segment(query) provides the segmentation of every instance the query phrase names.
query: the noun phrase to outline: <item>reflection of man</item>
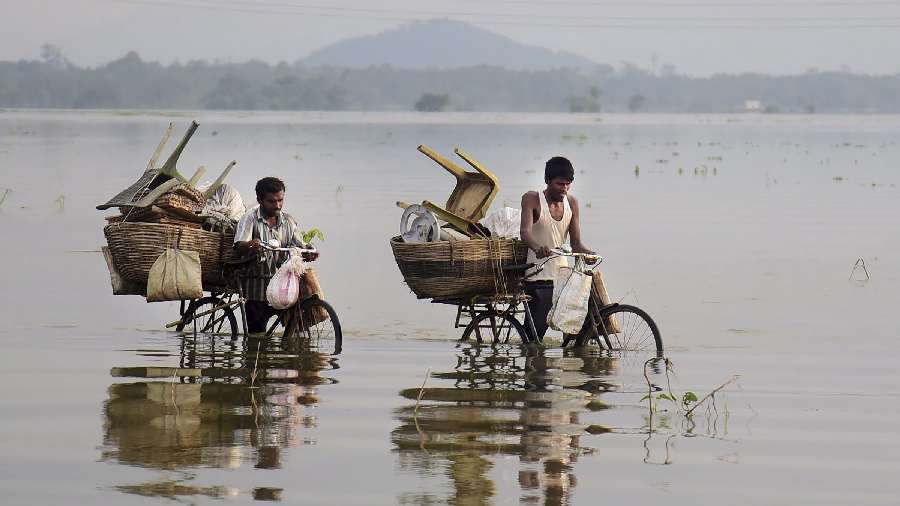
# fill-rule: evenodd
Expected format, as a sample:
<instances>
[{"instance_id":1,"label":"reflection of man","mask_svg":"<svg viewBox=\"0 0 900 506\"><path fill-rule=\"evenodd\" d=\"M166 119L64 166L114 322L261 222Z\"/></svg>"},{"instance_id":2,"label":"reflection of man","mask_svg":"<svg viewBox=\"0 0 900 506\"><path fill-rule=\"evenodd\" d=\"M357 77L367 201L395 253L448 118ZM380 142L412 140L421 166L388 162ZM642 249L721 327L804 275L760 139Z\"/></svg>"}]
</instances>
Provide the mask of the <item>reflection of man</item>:
<instances>
[{"instance_id":1,"label":"reflection of man","mask_svg":"<svg viewBox=\"0 0 900 506\"><path fill-rule=\"evenodd\" d=\"M573 253L594 253L581 243L578 201L567 193L574 179L574 168L568 159L556 156L546 162L545 171L546 188L540 191L530 191L523 195L520 231L522 240L529 246L527 263L539 262L551 254L551 249L560 247L569 237ZM553 280L559 267L567 265L567 258L557 257L547 261L542 270L533 275L525 285L525 292L532 297L528 304L532 318L537 340L542 340L547 330L547 316L552 306ZM531 326L526 321L526 327L531 333Z\"/></svg>"},{"instance_id":2,"label":"reflection of man","mask_svg":"<svg viewBox=\"0 0 900 506\"><path fill-rule=\"evenodd\" d=\"M258 206L249 210L238 223L234 239L234 245L239 255L244 256L253 253L260 254L259 262L251 266L242 281L246 304L248 330L251 334L265 332L267 320L277 312L267 304L266 289L269 282L279 267L288 257L287 252L266 252L261 254L261 243L281 247L304 247L301 232L295 220L282 210L284 200L285 186L280 179L273 177L265 177L257 182L255 189ZM308 260L315 260L314 255L304 258Z\"/></svg>"}]
</instances>

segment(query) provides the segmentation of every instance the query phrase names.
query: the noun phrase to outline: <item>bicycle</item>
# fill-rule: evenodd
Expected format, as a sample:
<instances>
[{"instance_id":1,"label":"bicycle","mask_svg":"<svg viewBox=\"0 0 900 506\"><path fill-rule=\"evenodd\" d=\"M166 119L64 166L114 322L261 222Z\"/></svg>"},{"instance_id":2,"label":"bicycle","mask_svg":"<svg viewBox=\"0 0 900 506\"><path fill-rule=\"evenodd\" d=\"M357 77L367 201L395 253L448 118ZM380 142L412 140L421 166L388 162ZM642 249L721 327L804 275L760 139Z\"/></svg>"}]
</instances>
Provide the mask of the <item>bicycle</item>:
<instances>
[{"instance_id":1,"label":"bicycle","mask_svg":"<svg viewBox=\"0 0 900 506\"><path fill-rule=\"evenodd\" d=\"M191 325L194 333L201 333L227 336L236 341L238 334L238 326L234 308L240 308L243 337L253 337L248 331L244 295L241 280L252 263L258 261L257 255L233 261L226 261L225 267L227 283L222 292L211 292L209 296L193 300L182 310L181 319L167 324L165 328L174 328L181 333ZM264 333L265 338L281 334L282 338L296 338L317 352L337 356L342 350L342 331L337 314L329 303L312 293L301 297L296 304L277 312L275 320ZM261 244L261 254L273 254L277 252L297 252L296 248L282 248ZM318 253L315 248L299 249L300 254Z\"/></svg>"},{"instance_id":2,"label":"bicycle","mask_svg":"<svg viewBox=\"0 0 900 506\"><path fill-rule=\"evenodd\" d=\"M613 351L654 351L659 357L663 352L662 336L657 325L645 311L635 306L617 303L603 304L597 291L592 288L588 303L588 312L581 331L577 334L564 336L563 347L573 343L577 346L583 346L593 341L602 348ZM478 343L483 341L482 331L489 331L488 336L495 343L509 342L514 331L524 343L532 342L537 333L533 325L528 303L530 296L526 294L522 285L511 293L487 297L476 297L467 302L455 301L459 305L456 326L459 327L460 316L468 312L471 321L466 326L460 341L466 341L474 334ZM531 273L522 276L523 282L540 272L549 260L559 257L575 257L574 269L591 276L603 259L596 255L572 252L566 249L551 249L551 256L541 261L504 267L504 271L522 273L534 268ZM523 323L517 318L524 315ZM450 303L454 301L436 301Z\"/></svg>"}]
</instances>

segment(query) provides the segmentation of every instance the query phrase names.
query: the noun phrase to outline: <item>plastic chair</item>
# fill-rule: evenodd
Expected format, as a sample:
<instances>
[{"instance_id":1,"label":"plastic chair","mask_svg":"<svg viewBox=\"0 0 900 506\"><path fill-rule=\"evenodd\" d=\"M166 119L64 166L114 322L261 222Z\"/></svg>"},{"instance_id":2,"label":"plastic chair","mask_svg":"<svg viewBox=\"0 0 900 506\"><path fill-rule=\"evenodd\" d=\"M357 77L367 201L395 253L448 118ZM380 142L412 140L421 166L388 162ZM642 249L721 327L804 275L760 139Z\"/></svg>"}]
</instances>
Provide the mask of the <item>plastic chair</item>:
<instances>
[{"instance_id":1,"label":"plastic chair","mask_svg":"<svg viewBox=\"0 0 900 506\"><path fill-rule=\"evenodd\" d=\"M427 200L422 203L440 219L449 223L461 231L471 236L490 236L490 232L483 226L478 223L485 215L491 203L499 191L499 182L494 174L475 160L458 148L453 151L474 168L476 172L468 172L444 157L424 145L419 145L418 150L440 165L449 172L457 179L457 183L446 204L443 208Z\"/></svg>"}]
</instances>

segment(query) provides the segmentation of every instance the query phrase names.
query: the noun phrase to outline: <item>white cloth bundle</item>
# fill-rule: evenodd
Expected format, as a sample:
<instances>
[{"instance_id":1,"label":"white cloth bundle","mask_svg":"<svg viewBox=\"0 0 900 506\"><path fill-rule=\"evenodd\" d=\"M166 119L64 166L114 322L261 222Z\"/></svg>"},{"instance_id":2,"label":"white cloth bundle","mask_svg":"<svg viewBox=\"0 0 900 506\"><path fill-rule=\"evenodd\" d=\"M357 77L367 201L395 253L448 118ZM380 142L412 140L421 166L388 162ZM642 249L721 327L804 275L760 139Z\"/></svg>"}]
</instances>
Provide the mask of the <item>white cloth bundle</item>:
<instances>
[{"instance_id":1,"label":"white cloth bundle","mask_svg":"<svg viewBox=\"0 0 900 506\"><path fill-rule=\"evenodd\" d=\"M242 198L237 190L229 184L222 184L206 202L201 214L209 218L214 221L226 221L235 222L239 221L246 211Z\"/></svg>"},{"instance_id":2,"label":"white cloth bundle","mask_svg":"<svg viewBox=\"0 0 900 506\"><path fill-rule=\"evenodd\" d=\"M502 238L520 238L521 210L509 207L505 207L491 213L481 220L480 223L489 229L493 237Z\"/></svg>"}]
</instances>

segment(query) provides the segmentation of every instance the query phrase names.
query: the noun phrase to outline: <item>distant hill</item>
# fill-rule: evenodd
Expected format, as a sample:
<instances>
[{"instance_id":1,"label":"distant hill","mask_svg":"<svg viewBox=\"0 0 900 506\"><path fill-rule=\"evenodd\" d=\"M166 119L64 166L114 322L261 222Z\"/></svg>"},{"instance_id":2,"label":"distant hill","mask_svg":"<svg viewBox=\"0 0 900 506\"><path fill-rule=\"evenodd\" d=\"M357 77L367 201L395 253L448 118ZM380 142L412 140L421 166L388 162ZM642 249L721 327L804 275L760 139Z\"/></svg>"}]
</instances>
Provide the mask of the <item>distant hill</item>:
<instances>
[{"instance_id":1,"label":"distant hill","mask_svg":"<svg viewBox=\"0 0 900 506\"><path fill-rule=\"evenodd\" d=\"M500 66L517 70L545 70L563 67L591 70L596 64L590 60L572 53L554 51L544 48L526 45L465 22L446 20L430 20L413 22L376 35L358 37L344 40L315 51L301 63L311 66L328 66L357 68L375 65L388 65L399 68L417 69L430 68L455 68L482 65Z\"/></svg>"}]
</instances>

